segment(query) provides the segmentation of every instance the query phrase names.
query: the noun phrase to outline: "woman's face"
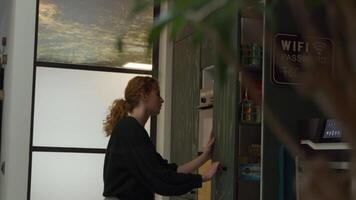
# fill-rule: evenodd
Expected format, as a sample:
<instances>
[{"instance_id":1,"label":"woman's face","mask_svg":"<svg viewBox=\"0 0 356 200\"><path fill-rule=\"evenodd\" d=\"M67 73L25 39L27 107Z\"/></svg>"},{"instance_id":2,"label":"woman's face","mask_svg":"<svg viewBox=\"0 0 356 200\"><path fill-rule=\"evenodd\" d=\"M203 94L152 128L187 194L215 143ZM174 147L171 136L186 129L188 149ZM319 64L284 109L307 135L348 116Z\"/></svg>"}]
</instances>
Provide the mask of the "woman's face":
<instances>
[{"instance_id":1,"label":"woman's face","mask_svg":"<svg viewBox=\"0 0 356 200\"><path fill-rule=\"evenodd\" d=\"M157 87L151 91L147 97L145 102L146 108L150 115L154 115L152 116L158 115L161 109L162 104L164 101L161 97L159 87Z\"/></svg>"}]
</instances>

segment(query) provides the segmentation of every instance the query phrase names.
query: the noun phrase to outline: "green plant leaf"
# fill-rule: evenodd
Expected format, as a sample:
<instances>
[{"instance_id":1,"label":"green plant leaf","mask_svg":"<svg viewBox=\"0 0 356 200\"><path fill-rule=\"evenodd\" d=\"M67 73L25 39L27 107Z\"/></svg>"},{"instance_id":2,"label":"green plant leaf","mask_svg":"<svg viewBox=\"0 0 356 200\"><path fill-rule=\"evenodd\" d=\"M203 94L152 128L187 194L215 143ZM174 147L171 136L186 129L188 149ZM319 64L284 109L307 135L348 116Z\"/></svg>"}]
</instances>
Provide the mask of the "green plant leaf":
<instances>
[{"instance_id":1,"label":"green plant leaf","mask_svg":"<svg viewBox=\"0 0 356 200\"><path fill-rule=\"evenodd\" d=\"M204 34L201 30L196 30L194 34L192 36L193 38L192 39L194 44L199 44L206 38Z\"/></svg>"},{"instance_id":2,"label":"green plant leaf","mask_svg":"<svg viewBox=\"0 0 356 200\"><path fill-rule=\"evenodd\" d=\"M160 34L166 26L168 26L177 16L175 15L170 11L162 13L161 13L154 22L154 23L149 33L149 35L148 40L150 44L154 42L154 41L158 41Z\"/></svg>"},{"instance_id":3,"label":"green plant leaf","mask_svg":"<svg viewBox=\"0 0 356 200\"><path fill-rule=\"evenodd\" d=\"M170 27L171 29L170 28L171 33L170 31L171 37L172 39L176 39L177 35L182 31L187 24L187 22L186 18L185 18L181 15L177 16L172 22Z\"/></svg>"},{"instance_id":4,"label":"green plant leaf","mask_svg":"<svg viewBox=\"0 0 356 200\"><path fill-rule=\"evenodd\" d=\"M133 7L131 11L131 16L133 16L141 12L147 8L151 5L153 4L149 1L145 0L135 0L134 6Z\"/></svg>"}]
</instances>

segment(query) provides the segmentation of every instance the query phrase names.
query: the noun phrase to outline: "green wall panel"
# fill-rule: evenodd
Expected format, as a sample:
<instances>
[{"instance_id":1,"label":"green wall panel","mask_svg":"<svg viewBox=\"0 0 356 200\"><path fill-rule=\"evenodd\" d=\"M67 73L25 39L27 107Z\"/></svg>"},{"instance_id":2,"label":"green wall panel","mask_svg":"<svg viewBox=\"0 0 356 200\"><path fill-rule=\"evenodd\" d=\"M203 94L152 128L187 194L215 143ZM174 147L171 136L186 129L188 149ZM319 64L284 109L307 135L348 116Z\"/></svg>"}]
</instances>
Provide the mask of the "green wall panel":
<instances>
[{"instance_id":1,"label":"green wall panel","mask_svg":"<svg viewBox=\"0 0 356 200\"><path fill-rule=\"evenodd\" d=\"M197 108L199 104L200 82L199 68L200 64L200 46L193 46L191 36L174 44L172 91L172 124L171 147L171 159L178 164L182 164L196 157L198 150L198 115ZM194 199L196 195L188 195L187 198ZM170 199L180 199L177 196Z\"/></svg>"},{"instance_id":2,"label":"green wall panel","mask_svg":"<svg viewBox=\"0 0 356 200\"><path fill-rule=\"evenodd\" d=\"M238 95L238 84L236 75L230 75L223 86L220 86L215 80L214 91L214 122L213 124L214 134L216 138L216 143L214 149L213 160L220 161L223 167L227 169L219 172L212 181L212 199L217 200L223 199L230 200L235 200L236 191L236 174L237 170L236 163L237 155L236 140L237 130L237 110L239 104Z\"/></svg>"},{"instance_id":3,"label":"green wall panel","mask_svg":"<svg viewBox=\"0 0 356 200\"><path fill-rule=\"evenodd\" d=\"M214 59L213 41L211 40L206 39L202 41L201 48L201 68L204 68L209 66L214 65L215 60Z\"/></svg>"}]
</instances>

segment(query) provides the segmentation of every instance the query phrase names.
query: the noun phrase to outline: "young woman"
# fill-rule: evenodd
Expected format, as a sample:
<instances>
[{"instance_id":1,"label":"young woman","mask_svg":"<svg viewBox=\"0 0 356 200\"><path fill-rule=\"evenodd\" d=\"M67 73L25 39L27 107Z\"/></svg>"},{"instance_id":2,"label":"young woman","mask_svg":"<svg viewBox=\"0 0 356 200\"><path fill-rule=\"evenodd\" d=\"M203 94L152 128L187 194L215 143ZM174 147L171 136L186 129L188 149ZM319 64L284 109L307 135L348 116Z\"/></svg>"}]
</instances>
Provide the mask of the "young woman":
<instances>
[{"instance_id":1,"label":"young woman","mask_svg":"<svg viewBox=\"0 0 356 200\"><path fill-rule=\"evenodd\" d=\"M110 138L107 148L104 166L104 190L103 195L108 199L133 200L154 200L154 193L167 196L184 194L195 188L201 187L202 182L210 180L216 173L219 163L215 161L204 175L191 174L210 158L212 146L214 142L214 137L209 140L202 155L184 165L178 166L174 163L170 164L157 153L144 127L149 117L159 114L163 101L160 95L159 86L156 78L137 76L129 81L125 91L125 99L115 100L104 123L104 131Z\"/></svg>"}]
</instances>

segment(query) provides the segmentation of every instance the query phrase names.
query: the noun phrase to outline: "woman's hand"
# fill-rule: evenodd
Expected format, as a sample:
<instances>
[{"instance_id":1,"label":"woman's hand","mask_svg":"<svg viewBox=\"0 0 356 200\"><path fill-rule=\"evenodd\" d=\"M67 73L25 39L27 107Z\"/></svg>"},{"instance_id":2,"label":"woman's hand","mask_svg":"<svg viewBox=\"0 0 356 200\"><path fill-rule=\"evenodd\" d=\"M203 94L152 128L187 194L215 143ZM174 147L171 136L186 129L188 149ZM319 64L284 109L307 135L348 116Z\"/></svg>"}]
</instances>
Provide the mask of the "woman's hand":
<instances>
[{"instance_id":1,"label":"woman's hand","mask_svg":"<svg viewBox=\"0 0 356 200\"><path fill-rule=\"evenodd\" d=\"M204 145L203 149L203 153L207 155L208 155L209 159L210 158L212 150L215 140L214 136L213 135L211 131L208 142Z\"/></svg>"},{"instance_id":2,"label":"woman's hand","mask_svg":"<svg viewBox=\"0 0 356 200\"><path fill-rule=\"evenodd\" d=\"M196 170L209 160L211 157L212 148L215 141L215 139L211 134L208 141L204 146L203 149L203 153L199 156L191 161L188 162L182 165L178 166L177 171L177 172L182 173L191 173Z\"/></svg>"},{"instance_id":3,"label":"woman's hand","mask_svg":"<svg viewBox=\"0 0 356 200\"><path fill-rule=\"evenodd\" d=\"M221 162L213 162L209 168L208 171L206 171L202 176L203 183L204 182L211 180L211 179L216 173L219 167L220 163Z\"/></svg>"}]
</instances>

